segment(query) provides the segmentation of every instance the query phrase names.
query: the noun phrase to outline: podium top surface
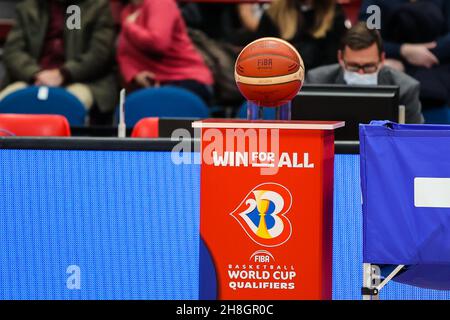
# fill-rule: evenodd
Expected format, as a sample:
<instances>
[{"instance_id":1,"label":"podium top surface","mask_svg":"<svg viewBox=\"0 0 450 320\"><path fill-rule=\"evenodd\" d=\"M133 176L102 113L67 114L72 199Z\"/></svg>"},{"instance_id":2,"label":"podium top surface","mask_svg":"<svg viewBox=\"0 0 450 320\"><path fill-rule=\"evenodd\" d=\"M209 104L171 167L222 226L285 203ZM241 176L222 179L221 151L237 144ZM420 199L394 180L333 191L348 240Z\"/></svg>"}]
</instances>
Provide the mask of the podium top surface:
<instances>
[{"instance_id":1,"label":"podium top surface","mask_svg":"<svg viewBox=\"0 0 450 320\"><path fill-rule=\"evenodd\" d=\"M204 119L206 120L196 121L191 124L195 128L230 128L241 129L239 128L247 129L251 128L268 129L282 129L305 130L334 130L345 126L345 121L293 121L271 120L255 120L223 119Z\"/></svg>"}]
</instances>

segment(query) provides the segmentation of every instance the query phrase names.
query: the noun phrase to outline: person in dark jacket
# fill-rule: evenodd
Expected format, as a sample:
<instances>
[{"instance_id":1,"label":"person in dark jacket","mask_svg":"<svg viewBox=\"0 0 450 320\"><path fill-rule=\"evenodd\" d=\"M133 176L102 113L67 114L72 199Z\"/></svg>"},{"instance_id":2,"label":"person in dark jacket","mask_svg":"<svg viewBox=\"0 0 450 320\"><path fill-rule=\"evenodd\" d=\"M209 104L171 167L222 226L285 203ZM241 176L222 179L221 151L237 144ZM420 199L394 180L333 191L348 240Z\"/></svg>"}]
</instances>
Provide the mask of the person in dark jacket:
<instances>
[{"instance_id":1,"label":"person in dark jacket","mask_svg":"<svg viewBox=\"0 0 450 320\"><path fill-rule=\"evenodd\" d=\"M10 32L4 47L3 59L6 69L6 80L3 84L5 88L0 94L0 99L13 92L29 85L64 87L78 98L88 110L95 104L101 112L108 112L113 110L117 99L117 84L116 77L113 71L115 34L113 21L108 0L80 0L76 1L58 0L26 0L16 6L17 16L16 23ZM66 12L68 5L77 5L80 9L81 24L79 29L68 27Z\"/></svg>"},{"instance_id":2,"label":"person in dark jacket","mask_svg":"<svg viewBox=\"0 0 450 320\"><path fill-rule=\"evenodd\" d=\"M391 0L387 1L379 0L364 0L360 15L361 20L367 20L370 15L366 12L369 7L375 5L380 8L381 16L381 34L384 39L387 59L386 64L396 69L407 73L421 82L421 99L426 106L440 106L450 102L450 1L446 0Z\"/></svg>"},{"instance_id":3,"label":"person in dark jacket","mask_svg":"<svg viewBox=\"0 0 450 320\"><path fill-rule=\"evenodd\" d=\"M345 24L345 17L340 6L336 4L334 0L274 0L270 7L262 16L253 38L268 37L279 37L288 41L296 47L303 59L307 70L318 66L337 62L336 57L336 52L339 47L341 38L346 31Z\"/></svg>"},{"instance_id":4,"label":"person in dark jacket","mask_svg":"<svg viewBox=\"0 0 450 320\"><path fill-rule=\"evenodd\" d=\"M306 84L336 84L359 85L395 85L399 87L399 101L400 105L404 105L406 109L406 122L422 124L425 121L421 112L421 103L419 99L420 86L419 82L404 73L391 68L384 66L385 54L383 50L382 40L378 31L368 29L365 23L361 22L349 30L343 40L342 46L338 53L339 64L327 65L311 70L307 73Z\"/></svg>"}]
</instances>

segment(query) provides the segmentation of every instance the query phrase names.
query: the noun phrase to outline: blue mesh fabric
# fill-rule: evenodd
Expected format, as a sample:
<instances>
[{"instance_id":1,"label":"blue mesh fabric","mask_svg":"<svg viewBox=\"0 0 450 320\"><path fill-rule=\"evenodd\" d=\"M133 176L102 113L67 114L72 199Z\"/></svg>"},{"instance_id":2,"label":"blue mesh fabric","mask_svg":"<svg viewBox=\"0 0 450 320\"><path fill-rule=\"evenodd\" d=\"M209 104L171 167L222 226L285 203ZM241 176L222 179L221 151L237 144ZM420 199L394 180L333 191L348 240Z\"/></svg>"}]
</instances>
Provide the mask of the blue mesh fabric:
<instances>
[{"instance_id":1,"label":"blue mesh fabric","mask_svg":"<svg viewBox=\"0 0 450 320\"><path fill-rule=\"evenodd\" d=\"M199 166L173 166L169 153L151 152L48 151L0 150L0 227L0 298L5 299L195 299L198 295L198 250ZM65 271L69 265L80 266L81 290L68 290L66 284L69 275Z\"/></svg>"},{"instance_id":2,"label":"blue mesh fabric","mask_svg":"<svg viewBox=\"0 0 450 320\"><path fill-rule=\"evenodd\" d=\"M196 299L198 294L199 165L173 165L169 152L69 151L0 150L0 299ZM359 157L354 155L336 155L335 172L333 299L359 299L362 280L362 239L361 198L359 182ZM382 292L381 299L450 299L450 292L425 290L391 282ZM66 272L71 264L80 267L80 290L69 290L65 284L71 275Z\"/></svg>"},{"instance_id":3,"label":"blue mesh fabric","mask_svg":"<svg viewBox=\"0 0 450 320\"><path fill-rule=\"evenodd\" d=\"M333 299L361 299L360 291L362 284L362 216L360 182L359 161L359 156L355 155L336 155L335 160L334 205L333 266ZM440 299L450 300L450 291L439 291L414 287L393 282L391 282L381 291L380 298L384 300L421 299L429 300Z\"/></svg>"}]
</instances>

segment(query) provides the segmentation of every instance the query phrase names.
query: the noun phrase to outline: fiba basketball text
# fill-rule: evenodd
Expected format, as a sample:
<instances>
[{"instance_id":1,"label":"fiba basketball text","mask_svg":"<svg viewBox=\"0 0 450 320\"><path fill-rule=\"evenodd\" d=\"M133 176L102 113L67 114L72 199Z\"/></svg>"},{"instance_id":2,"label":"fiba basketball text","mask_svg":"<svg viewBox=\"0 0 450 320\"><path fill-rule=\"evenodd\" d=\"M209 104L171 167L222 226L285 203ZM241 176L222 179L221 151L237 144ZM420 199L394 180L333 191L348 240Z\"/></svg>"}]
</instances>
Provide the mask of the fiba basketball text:
<instances>
[{"instance_id":1,"label":"fiba basketball text","mask_svg":"<svg viewBox=\"0 0 450 320\"><path fill-rule=\"evenodd\" d=\"M271 69L273 64L272 59L268 58L263 58L265 59L258 59L257 62L257 68L260 69Z\"/></svg>"},{"instance_id":2,"label":"fiba basketball text","mask_svg":"<svg viewBox=\"0 0 450 320\"><path fill-rule=\"evenodd\" d=\"M185 129L177 129L172 133L171 140L179 142L172 148L171 159L175 165L186 164L203 164L219 167L247 167L256 168L260 170L261 175L274 175L278 173L279 169L285 167L290 168L307 170L314 169L315 165L309 150L299 150L302 152L280 152L279 129L204 129L202 136L203 146L200 154L199 145L192 145L192 138L190 132ZM194 141L200 141L200 131L196 129Z\"/></svg>"}]
</instances>

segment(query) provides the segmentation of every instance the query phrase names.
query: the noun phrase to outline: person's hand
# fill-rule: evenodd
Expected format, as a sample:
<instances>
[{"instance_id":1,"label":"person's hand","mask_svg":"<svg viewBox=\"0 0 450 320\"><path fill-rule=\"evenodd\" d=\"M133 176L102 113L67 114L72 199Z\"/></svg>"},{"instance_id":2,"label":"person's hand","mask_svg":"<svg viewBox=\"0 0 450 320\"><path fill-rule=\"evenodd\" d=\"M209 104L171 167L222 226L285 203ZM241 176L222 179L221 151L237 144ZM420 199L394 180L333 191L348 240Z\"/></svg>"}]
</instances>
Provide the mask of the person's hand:
<instances>
[{"instance_id":1,"label":"person's hand","mask_svg":"<svg viewBox=\"0 0 450 320\"><path fill-rule=\"evenodd\" d=\"M134 80L137 85L141 87L147 87L158 86L158 82L156 81L155 80L155 75L153 72L147 71L141 71L141 72L137 74L134 78Z\"/></svg>"},{"instance_id":2,"label":"person's hand","mask_svg":"<svg viewBox=\"0 0 450 320\"><path fill-rule=\"evenodd\" d=\"M34 84L38 86L44 86L57 87L62 85L64 81L64 78L59 69L52 69L50 70L44 70L37 73L35 77L35 82Z\"/></svg>"},{"instance_id":3,"label":"person's hand","mask_svg":"<svg viewBox=\"0 0 450 320\"><path fill-rule=\"evenodd\" d=\"M405 44L401 46L401 55L411 64L415 66L419 66L429 68L439 63L438 58L429 50L437 47L435 42L430 43L420 44Z\"/></svg>"},{"instance_id":4,"label":"person's hand","mask_svg":"<svg viewBox=\"0 0 450 320\"><path fill-rule=\"evenodd\" d=\"M129 23L134 23L139 15L140 15L140 10L137 10L131 14L126 18L126 22Z\"/></svg>"},{"instance_id":5,"label":"person's hand","mask_svg":"<svg viewBox=\"0 0 450 320\"><path fill-rule=\"evenodd\" d=\"M405 68L403 63L399 60L393 59L385 59L384 64L386 66L402 72L405 72Z\"/></svg>"}]
</instances>

